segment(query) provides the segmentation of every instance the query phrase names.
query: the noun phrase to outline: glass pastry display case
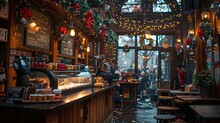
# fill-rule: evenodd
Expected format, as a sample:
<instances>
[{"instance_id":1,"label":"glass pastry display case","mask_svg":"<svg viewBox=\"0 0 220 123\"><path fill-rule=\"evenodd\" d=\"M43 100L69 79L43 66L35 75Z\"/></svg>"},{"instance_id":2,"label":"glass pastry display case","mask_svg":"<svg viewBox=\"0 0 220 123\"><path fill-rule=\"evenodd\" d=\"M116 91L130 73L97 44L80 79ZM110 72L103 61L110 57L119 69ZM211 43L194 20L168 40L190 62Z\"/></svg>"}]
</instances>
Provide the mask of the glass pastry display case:
<instances>
[{"instance_id":1,"label":"glass pastry display case","mask_svg":"<svg viewBox=\"0 0 220 123\"><path fill-rule=\"evenodd\" d=\"M30 78L30 83L38 88L45 88L60 89L62 90L62 94L66 94L76 92L87 88L92 87L93 83L92 81L93 81L91 74L86 70L76 70L60 71L56 70L52 71L43 69L39 69L33 68L35 69L31 69Z\"/></svg>"}]
</instances>

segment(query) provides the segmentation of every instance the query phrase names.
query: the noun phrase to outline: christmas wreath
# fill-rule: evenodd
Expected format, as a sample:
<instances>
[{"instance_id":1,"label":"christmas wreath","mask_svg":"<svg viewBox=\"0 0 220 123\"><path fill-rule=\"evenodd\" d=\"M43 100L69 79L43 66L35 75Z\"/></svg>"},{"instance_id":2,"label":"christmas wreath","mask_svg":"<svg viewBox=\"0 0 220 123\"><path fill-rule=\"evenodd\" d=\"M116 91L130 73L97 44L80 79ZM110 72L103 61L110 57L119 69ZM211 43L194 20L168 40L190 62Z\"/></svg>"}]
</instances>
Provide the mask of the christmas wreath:
<instances>
[{"instance_id":1,"label":"christmas wreath","mask_svg":"<svg viewBox=\"0 0 220 123\"><path fill-rule=\"evenodd\" d=\"M18 22L21 22L24 26L28 26L30 20L32 16L32 14L29 8L31 4L27 1L29 0L18 0L16 6L15 4L16 10L16 15Z\"/></svg>"},{"instance_id":2,"label":"christmas wreath","mask_svg":"<svg viewBox=\"0 0 220 123\"><path fill-rule=\"evenodd\" d=\"M123 52L127 52L126 53L130 51L130 48L128 44L126 44L125 46L124 44L123 51Z\"/></svg>"},{"instance_id":3,"label":"christmas wreath","mask_svg":"<svg viewBox=\"0 0 220 123\"><path fill-rule=\"evenodd\" d=\"M140 37L140 41L139 42L142 49L152 49L153 43L153 39L152 38L146 39L145 35L143 35Z\"/></svg>"}]
</instances>

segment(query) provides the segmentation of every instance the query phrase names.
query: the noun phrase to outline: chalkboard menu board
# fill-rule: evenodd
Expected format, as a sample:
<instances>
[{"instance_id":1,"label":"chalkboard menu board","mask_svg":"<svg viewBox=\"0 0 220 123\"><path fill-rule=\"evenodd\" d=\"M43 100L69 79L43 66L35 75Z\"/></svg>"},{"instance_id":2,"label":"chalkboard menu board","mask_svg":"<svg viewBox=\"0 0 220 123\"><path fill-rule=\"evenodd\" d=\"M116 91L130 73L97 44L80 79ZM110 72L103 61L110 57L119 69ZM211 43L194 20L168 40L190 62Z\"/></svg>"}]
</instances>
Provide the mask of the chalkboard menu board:
<instances>
[{"instance_id":1,"label":"chalkboard menu board","mask_svg":"<svg viewBox=\"0 0 220 123\"><path fill-rule=\"evenodd\" d=\"M67 34L66 34L61 42L61 54L70 55L68 56L73 56L73 39Z\"/></svg>"},{"instance_id":2,"label":"chalkboard menu board","mask_svg":"<svg viewBox=\"0 0 220 123\"><path fill-rule=\"evenodd\" d=\"M27 28L26 37L25 45L37 48L48 50L50 50L50 20L49 16L43 14L35 10L31 9L30 9L32 13L32 18L30 22L30 24ZM32 25L31 22L37 23L35 24L37 25Z\"/></svg>"}]
</instances>

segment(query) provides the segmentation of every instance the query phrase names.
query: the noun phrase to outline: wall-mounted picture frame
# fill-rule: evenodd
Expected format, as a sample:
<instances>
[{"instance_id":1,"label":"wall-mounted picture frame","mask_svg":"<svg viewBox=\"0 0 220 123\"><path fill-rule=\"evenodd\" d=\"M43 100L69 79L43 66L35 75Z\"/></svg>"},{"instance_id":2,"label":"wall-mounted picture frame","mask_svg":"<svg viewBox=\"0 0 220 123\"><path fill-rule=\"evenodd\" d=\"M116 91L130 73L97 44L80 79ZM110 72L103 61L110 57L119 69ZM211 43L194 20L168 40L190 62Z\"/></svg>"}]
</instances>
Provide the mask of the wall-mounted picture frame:
<instances>
[{"instance_id":1,"label":"wall-mounted picture frame","mask_svg":"<svg viewBox=\"0 0 220 123\"><path fill-rule=\"evenodd\" d=\"M8 32L8 30L3 28L0 28L0 41L2 41L7 42Z\"/></svg>"},{"instance_id":2,"label":"wall-mounted picture frame","mask_svg":"<svg viewBox=\"0 0 220 123\"><path fill-rule=\"evenodd\" d=\"M8 19L9 13L9 8L8 3L7 5L0 9L0 18L7 19Z\"/></svg>"}]
</instances>

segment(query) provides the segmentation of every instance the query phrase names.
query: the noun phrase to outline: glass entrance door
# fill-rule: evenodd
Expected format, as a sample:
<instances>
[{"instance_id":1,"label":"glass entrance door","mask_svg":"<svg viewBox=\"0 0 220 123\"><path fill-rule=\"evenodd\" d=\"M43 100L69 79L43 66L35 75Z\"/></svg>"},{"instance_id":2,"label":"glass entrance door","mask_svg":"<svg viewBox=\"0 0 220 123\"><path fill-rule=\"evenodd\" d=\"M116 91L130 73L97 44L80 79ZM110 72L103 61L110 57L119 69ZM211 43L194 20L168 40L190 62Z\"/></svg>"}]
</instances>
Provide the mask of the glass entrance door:
<instances>
[{"instance_id":1,"label":"glass entrance door","mask_svg":"<svg viewBox=\"0 0 220 123\"><path fill-rule=\"evenodd\" d=\"M171 80L171 67L172 69L171 62L171 53L166 51L160 51L159 54L158 58L159 57L158 73L158 87L161 88L168 88L168 89L170 88Z\"/></svg>"},{"instance_id":2,"label":"glass entrance door","mask_svg":"<svg viewBox=\"0 0 220 123\"><path fill-rule=\"evenodd\" d=\"M150 95L156 93L158 87L159 88L170 88L171 74L171 53L167 51L149 50L138 50L138 73L140 78L147 77L146 81L143 88L142 89L146 90L147 95Z\"/></svg>"},{"instance_id":3,"label":"glass entrance door","mask_svg":"<svg viewBox=\"0 0 220 123\"><path fill-rule=\"evenodd\" d=\"M157 90L158 84L158 60L159 52L155 50L138 50L138 71L139 77L141 80L141 81L140 85L142 86L140 90L139 91L143 92L143 95L149 97L151 95L155 95Z\"/></svg>"}]
</instances>

